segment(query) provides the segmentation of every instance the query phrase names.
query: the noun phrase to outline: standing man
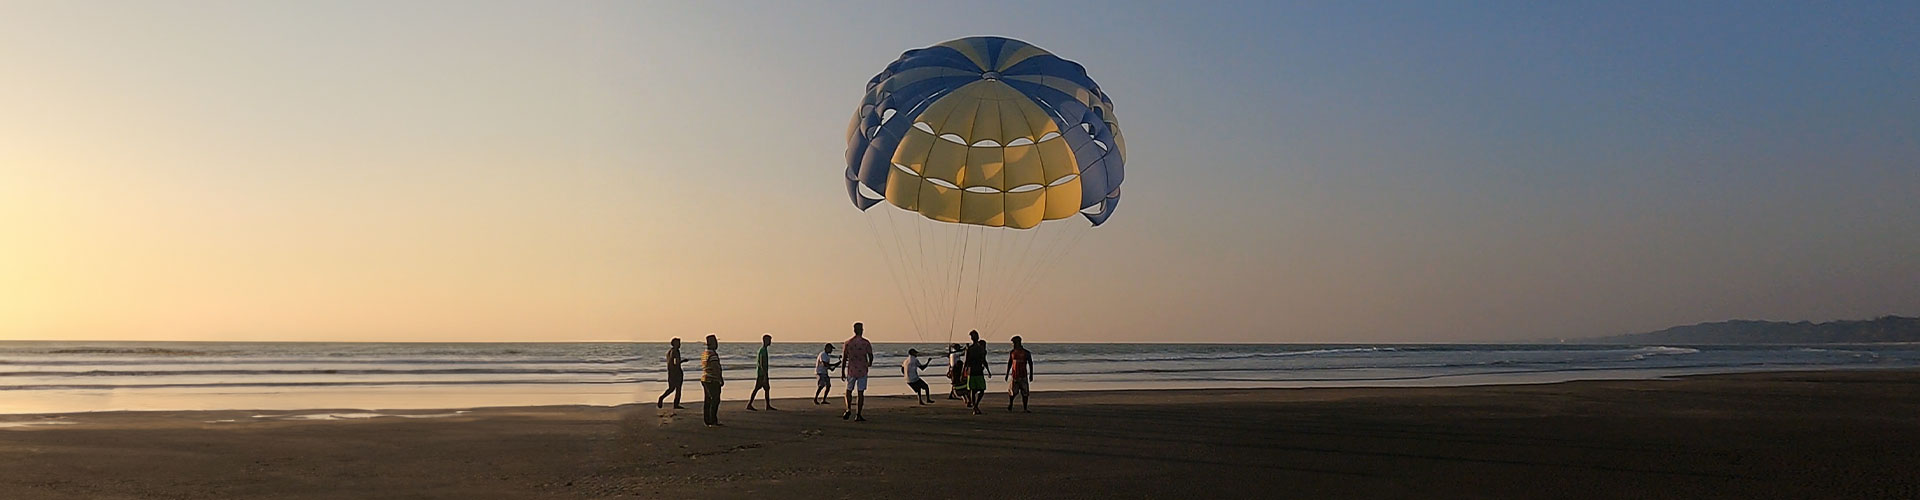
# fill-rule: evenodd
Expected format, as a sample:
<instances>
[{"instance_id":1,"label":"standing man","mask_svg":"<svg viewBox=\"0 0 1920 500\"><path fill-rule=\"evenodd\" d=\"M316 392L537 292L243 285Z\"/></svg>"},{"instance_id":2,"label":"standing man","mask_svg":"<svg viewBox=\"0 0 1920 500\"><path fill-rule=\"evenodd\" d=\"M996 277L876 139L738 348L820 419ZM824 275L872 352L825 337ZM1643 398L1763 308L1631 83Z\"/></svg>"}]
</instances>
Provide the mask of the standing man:
<instances>
[{"instance_id":1,"label":"standing man","mask_svg":"<svg viewBox=\"0 0 1920 500\"><path fill-rule=\"evenodd\" d=\"M981 414L980 406L986 387L986 379L990 374L989 364L987 360L987 343L979 338L978 330L970 332L970 336L973 340L965 355L965 366L968 371L969 404L973 409L976 415Z\"/></svg>"},{"instance_id":2,"label":"standing man","mask_svg":"<svg viewBox=\"0 0 1920 500\"><path fill-rule=\"evenodd\" d=\"M1028 398L1030 394L1029 383L1033 377L1031 353L1022 346L1022 338L1014 335L1011 339L1012 347L1009 353L1008 379L1010 377L1008 412L1013 410L1013 399L1017 396L1021 401L1022 411L1030 413L1028 406Z\"/></svg>"},{"instance_id":3,"label":"standing man","mask_svg":"<svg viewBox=\"0 0 1920 500\"><path fill-rule=\"evenodd\" d=\"M928 384L922 380L920 371L927 367L927 362L919 360L919 352L915 349L908 349L909 357L902 363L902 370L910 388L916 396L916 401L923 405L933 403Z\"/></svg>"},{"instance_id":4,"label":"standing man","mask_svg":"<svg viewBox=\"0 0 1920 500\"><path fill-rule=\"evenodd\" d=\"M844 343L842 362L844 366L843 375L846 379L847 385L845 396L847 409L843 414L843 420L853 416L855 421L864 422L864 392L867 387L868 372L873 362L873 351L870 342L863 337L863 324L856 321L853 325L853 337ZM856 397L858 402L856 407Z\"/></svg>"},{"instance_id":5,"label":"standing man","mask_svg":"<svg viewBox=\"0 0 1920 500\"><path fill-rule=\"evenodd\" d=\"M837 362L833 360L832 355L834 348L830 343L824 345L823 350L816 358L817 389L812 402L817 405L830 403L827 399L830 395L831 385L830 371L844 363L844 358Z\"/></svg>"},{"instance_id":6,"label":"standing man","mask_svg":"<svg viewBox=\"0 0 1920 500\"><path fill-rule=\"evenodd\" d=\"M681 404L682 387L684 379L681 364L689 360L682 358L680 348L681 340L677 337L670 340L670 348L666 356L666 368L668 388L656 401L657 409L663 407L665 398L669 395L674 396L674 409L685 409Z\"/></svg>"},{"instance_id":7,"label":"standing man","mask_svg":"<svg viewBox=\"0 0 1920 500\"><path fill-rule=\"evenodd\" d=\"M705 338L706 348L702 355L702 367L703 373L701 380L705 393L703 403L705 425L709 427L722 427L717 418L723 382L720 357L717 353L717 336L710 334Z\"/></svg>"},{"instance_id":8,"label":"standing man","mask_svg":"<svg viewBox=\"0 0 1920 500\"><path fill-rule=\"evenodd\" d=\"M769 350L772 338L769 333L762 337L763 344L756 354L756 382L752 393L750 393L749 402L746 409L753 411L758 411L754 406L754 397L765 390L766 406L767 410L779 411L771 405L769 369Z\"/></svg>"},{"instance_id":9,"label":"standing man","mask_svg":"<svg viewBox=\"0 0 1920 500\"><path fill-rule=\"evenodd\" d=\"M947 399L952 400L965 400L967 382L965 377L964 362L964 354L966 349L957 343L952 343L947 351L947 376L950 382L950 389Z\"/></svg>"}]
</instances>

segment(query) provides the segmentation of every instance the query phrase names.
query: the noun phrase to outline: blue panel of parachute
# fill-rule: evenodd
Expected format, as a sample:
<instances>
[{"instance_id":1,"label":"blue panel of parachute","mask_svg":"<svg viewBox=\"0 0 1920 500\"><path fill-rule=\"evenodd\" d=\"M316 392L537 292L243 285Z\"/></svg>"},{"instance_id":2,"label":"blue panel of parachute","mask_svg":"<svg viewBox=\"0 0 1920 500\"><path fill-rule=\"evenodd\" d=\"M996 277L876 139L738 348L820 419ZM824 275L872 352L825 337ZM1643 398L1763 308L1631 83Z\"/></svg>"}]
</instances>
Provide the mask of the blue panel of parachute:
<instances>
[{"instance_id":1,"label":"blue panel of parachute","mask_svg":"<svg viewBox=\"0 0 1920 500\"><path fill-rule=\"evenodd\" d=\"M967 44L994 59L1008 46L1026 46L1025 42L998 37L972 37L905 52L869 81L866 94L848 129L846 184L851 201L863 211L883 200L861 194L861 186L884 198L894 152L919 114L940 97L970 83L984 79L991 68L982 68L950 45ZM1048 53L1028 58L998 72L1002 82L1042 104L1054 120L1075 155L1081 175L1083 215L1095 226L1102 224L1116 209L1124 176L1124 156L1116 142L1108 113L1114 105L1080 65ZM1084 89L1096 101L1090 105L1057 88L1008 77L1041 76L1060 79ZM882 120L886 109L896 110L894 118ZM1098 205L1099 209L1089 214L1087 209ZM1108 145L1104 149L1093 141Z\"/></svg>"}]
</instances>

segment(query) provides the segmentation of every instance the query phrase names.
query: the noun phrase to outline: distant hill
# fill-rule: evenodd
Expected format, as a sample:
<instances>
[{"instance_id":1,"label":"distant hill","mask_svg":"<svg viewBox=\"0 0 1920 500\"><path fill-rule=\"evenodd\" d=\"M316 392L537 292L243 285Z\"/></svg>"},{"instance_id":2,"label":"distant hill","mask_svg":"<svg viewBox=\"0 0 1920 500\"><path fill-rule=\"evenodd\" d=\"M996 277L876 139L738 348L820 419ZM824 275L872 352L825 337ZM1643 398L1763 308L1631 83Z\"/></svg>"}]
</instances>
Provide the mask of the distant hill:
<instances>
[{"instance_id":1,"label":"distant hill","mask_svg":"<svg viewBox=\"0 0 1920 500\"><path fill-rule=\"evenodd\" d=\"M1667 343L1690 344L1798 344L1833 343L1920 342L1920 318L1889 315L1870 320L1846 320L1815 323L1806 321L1788 322L1737 320L1681 326L1650 332L1596 338L1585 341L1595 343Z\"/></svg>"}]
</instances>

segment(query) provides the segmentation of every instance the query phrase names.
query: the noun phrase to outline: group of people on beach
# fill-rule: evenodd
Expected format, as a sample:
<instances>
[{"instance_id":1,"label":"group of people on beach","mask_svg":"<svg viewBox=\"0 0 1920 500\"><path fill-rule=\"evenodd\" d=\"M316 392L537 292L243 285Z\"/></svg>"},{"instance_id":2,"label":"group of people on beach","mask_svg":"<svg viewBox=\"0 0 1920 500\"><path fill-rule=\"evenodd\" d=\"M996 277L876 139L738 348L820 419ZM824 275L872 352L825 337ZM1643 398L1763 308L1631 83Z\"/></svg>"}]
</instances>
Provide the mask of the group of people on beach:
<instances>
[{"instance_id":1,"label":"group of people on beach","mask_svg":"<svg viewBox=\"0 0 1920 500\"><path fill-rule=\"evenodd\" d=\"M826 343L815 359L816 389L812 399L813 404L830 404L833 370L838 369L846 385L844 395L846 407L841 418L864 422L865 393L868 388L868 378L875 359L873 347L865 337L863 323L855 322L852 327L854 335L841 345L839 359L834 359L835 345ZM969 332L970 343L964 346L956 343L947 347L947 375L951 388L946 399L963 399L974 414L980 414L988 378L991 374L987 345L977 330ZM701 356L701 384L704 390L702 419L708 427L719 426L718 413L724 379L716 335L705 337L705 349ZM1019 400L1023 411L1028 411L1029 384L1033 377L1031 353L1023 346L1021 336L1012 336L1005 379L1009 381L1007 410L1012 412L1015 399ZM755 398L764 397L766 410L778 411L772 404L769 370L772 335L762 335L760 348L755 355L755 384L746 406L747 410L758 411ZM684 377L681 365L689 360L681 355L679 338L673 338L666 356L667 388L656 400L656 407L664 407L667 396L672 396L674 409L684 409L680 402ZM920 373L930 364L917 349L909 349L901 370L918 404L933 404L932 391Z\"/></svg>"}]
</instances>

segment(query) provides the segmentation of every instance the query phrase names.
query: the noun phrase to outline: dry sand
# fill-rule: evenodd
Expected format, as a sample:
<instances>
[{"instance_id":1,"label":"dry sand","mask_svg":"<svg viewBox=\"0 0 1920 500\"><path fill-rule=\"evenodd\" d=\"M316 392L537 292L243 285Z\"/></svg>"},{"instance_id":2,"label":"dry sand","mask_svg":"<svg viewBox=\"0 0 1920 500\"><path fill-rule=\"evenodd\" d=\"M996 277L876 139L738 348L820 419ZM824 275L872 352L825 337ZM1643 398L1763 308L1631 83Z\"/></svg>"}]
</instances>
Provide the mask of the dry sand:
<instances>
[{"instance_id":1,"label":"dry sand","mask_svg":"<svg viewBox=\"0 0 1920 500\"><path fill-rule=\"evenodd\" d=\"M1647 381L1593 381L1541 385L1422 388L1130 391L1038 394L1033 414L1006 413L1004 394L989 398L993 411L974 417L952 400L921 408L903 396L871 399L867 423L841 421L838 407L778 399L781 412L746 412L738 401L725 403L722 428L703 428L696 404L676 413L645 406L519 408L394 412L423 418L372 417L362 410L279 412L132 412L0 417L0 498L514 498L537 497L984 498L1291 497L1920 498L1920 370L1726 375ZM346 420L312 420L314 414L342 414Z\"/></svg>"}]
</instances>

